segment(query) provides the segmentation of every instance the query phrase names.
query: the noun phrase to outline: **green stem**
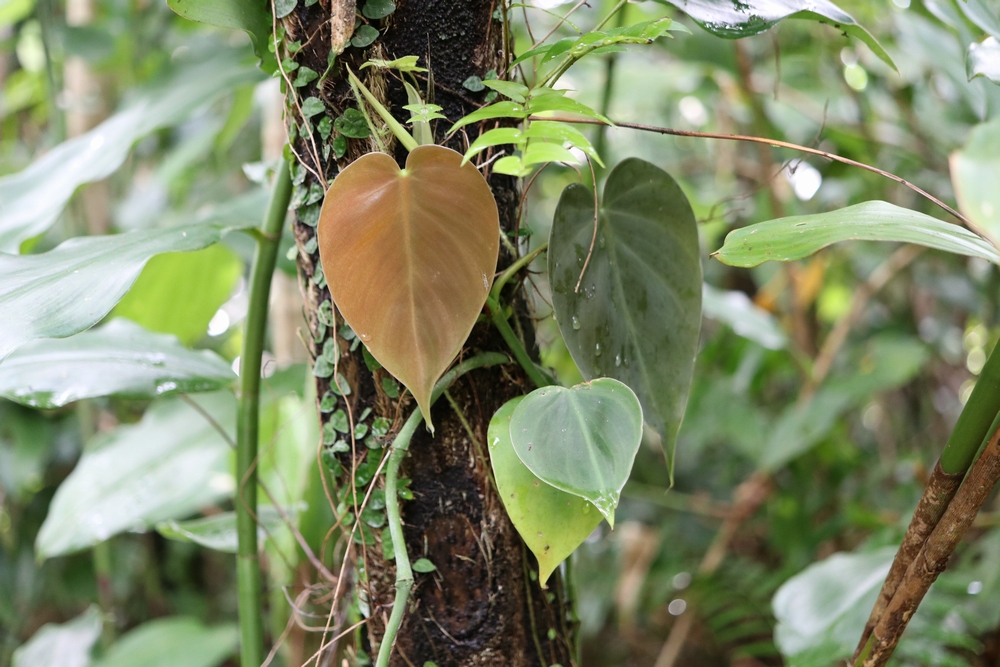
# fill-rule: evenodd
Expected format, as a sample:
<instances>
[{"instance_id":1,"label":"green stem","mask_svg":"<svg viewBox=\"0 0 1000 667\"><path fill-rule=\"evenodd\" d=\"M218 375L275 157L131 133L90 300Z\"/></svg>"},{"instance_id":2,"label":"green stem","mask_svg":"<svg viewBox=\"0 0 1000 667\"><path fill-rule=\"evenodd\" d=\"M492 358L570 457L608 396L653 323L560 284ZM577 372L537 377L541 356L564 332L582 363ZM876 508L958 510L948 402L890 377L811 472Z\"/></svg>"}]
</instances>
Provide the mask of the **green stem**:
<instances>
[{"instance_id":1,"label":"green stem","mask_svg":"<svg viewBox=\"0 0 1000 667\"><path fill-rule=\"evenodd\" d=\"M540 245L511 264L494 282L490 295L492 299L499 303L502 290L506 283L523 268L529 264L539 255L547 250L549 242L545 242Z\"/></svg>"},{"instance_id":2,"label":"green stem","mask_svg":"<svg viewBox=\"0 0 1000 667\"><path fill-rule=\"evenodd\" d=\"M605 77L600 110L601 116L608 117L610 106L612 99L615 76L615 69L618 57L616 53L613 52L607 56L605 71ZM595 144L595 150L598 156L605 156L607 143L607 125L599 125L597 129L597 136ZM623 5L619 4L614 14L617 16L616 27L624 27L627 10L623 10ZM600 170L599 165L594 170Z\"/></svg>"},{"instance_id":3,"label":"green stem","mask_svg":"<svg viewBox=\"0 0 1000 667\"><path fill-rule=\"evenodd\" d=\"M386 468L385 489L386 515L394 550L396 567L395 596L391 614L379 647L376 667L387 667L399 628L403 619L413 583L413 575L402 528L397 488L399 468L407 452L411 439L423 418L421 410L415 409L394 439ZM462 362L447 373L437 382L431 397L432 405L458 377L477 368L510 362L508 357L500 353L482 353Z\"/></svg>"},{"instance_id":4,"label":"green stem","mask_svg":"<svg viewBox=\"0 0 1000 667\"><path fill-rule=\"evenodd\" d=\"M55 21L54 8L55 0L40 0L36 8L41 34L43 50L46 63L47 97L51 138L54 144L64 141L66 137L66 125L64 113L60 110L57 102L60 88L56 74L53 52Z\"/></svg>"},{"instance_id":5,"label":"green stem","mask_svg":"<svg viewBox=\"0 0 1000 667\"><path fill-rule=\"evenodd\" d=\"M948 474L961 474L968 470L985 440L991 432L990 427L1000 412L1000 343L991 353L968 400L965 405L942 453L940 459L942 469Z\"/></svg>"},{"instance_id":6,"label":"green stem","mask_svg":"<svg viewBox=\"0 0 1000 667\"><path fill-rule=\"evenodd\" d=\"M244 340L240 363L240 397L237 422L237 452L236 457L237 489L236 508L238 541L237 564L238 603L241 645L241 663L243 667L258 667L263 661L264 632L262 614L261 575L258 556L257 523L257 483L256 462L258 446L259 400L262 356L265 338L270 287L277 258L278 247L292 191L289 164L282 159L256 249L251 272L248 310L244 330Z\"/></svg>"},{"instance_id":7,"label":"green stem","mask_svg":"<svg viewBox=\"0 0 1000 667\"><path fill-rule=\"evenodd\" d=\"M533 362L521 342L511 328L502 309L496 299L491 296L487 298L486 305L492 320L517 360L534 384L538 387L548 386L555 383Z\"/></svg>"},{"instance_id":8,"label":"green stem","mask_svg":"<svg viewBox=\"0 0 1000 667\"><path fill-rule=\"evenodd\" d=\"M546 77L540 85L552 87L566 71L581 59L601 46L595 45L573 55L570 55L554 70ZM628 0L619 0L609 13L595 27L592 32L596 32L600 30L627 4Z\"/></svg>"}]
</instances>

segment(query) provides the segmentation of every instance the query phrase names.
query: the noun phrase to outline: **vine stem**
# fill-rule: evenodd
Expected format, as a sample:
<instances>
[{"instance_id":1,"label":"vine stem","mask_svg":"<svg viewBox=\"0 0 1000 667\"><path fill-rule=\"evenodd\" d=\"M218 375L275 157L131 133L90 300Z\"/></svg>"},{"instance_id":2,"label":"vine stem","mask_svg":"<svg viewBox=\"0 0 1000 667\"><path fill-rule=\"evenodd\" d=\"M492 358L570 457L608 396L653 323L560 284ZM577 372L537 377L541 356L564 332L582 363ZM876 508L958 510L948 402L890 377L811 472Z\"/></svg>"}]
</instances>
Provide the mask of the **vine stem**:
<instances>
[{"instance_id":1,"label":"vine stem","mask_svg":"<svg viewBox=\"0 0 1000 667\"><path fill-rule=\"evenodd\" d=\"M503 309L494 297L490 295L485 303L494 324L529 378L537 387L550 386L554 382L533 362L523 345L509 325Z\"/></svg>"},{"instance_id":2,"label":"vine stem","mask_svg":"<svg viewBox=\"0 0 1000 667\"><path fill-rule=\"evenodd\" d=\"M244 330L244 340L240 361L240 399L238 404L236 465L238 484L236 508L238 544L237 560L238 608L241 645L241 664L245 667L258 667L263 661L264 634L256 517L257 511L257 475L255 463L258 451L259 407L262 357L265 338L270 288L276 262L279 242L291 196L292 186L288 161L281 160L265 218L259 231L250 280L249 304Z\"/></svg>"},{"instance_id":3,"label":"vine stem","mask_svg":"<svg viewBox=\"0 0 1000 667\"><path fill-rule=\"evenodd\" d=\"M857 167L890 179L912 190L938 206L972 229L971 222L963 215L937 198L916 185L892 173L864 163L829 152L779 140L756 136L712 133L684 130L640 124L613 121L610 125L602 120L562 117L529 117L529 120L537 120L618 127L674 136L740 141L768 145L779 148L786 148L818 156L830 160Z\"/></svg>"},{"instance_id":4,"label":"vine stem","mask_svg":"<svg viewBox=\"0 0 1000 667\"><path fill-rule=\"evenodd\" d=\"M398 495L398 475L401 464L407 453L411 439L423 418L422 411L415 409L394 438L386 467L385 487L386 517L393 545L396 566L395 595L391 613L380 644L375 667L387 667L399 628L402 622L414 580L402 527ZM500 353L492 352L479 354L460 363L444 375L436 384L431 397L431 406L453 382L466 373L474 369L510 362L509 357Z\"/></svg>"}]
</instances>

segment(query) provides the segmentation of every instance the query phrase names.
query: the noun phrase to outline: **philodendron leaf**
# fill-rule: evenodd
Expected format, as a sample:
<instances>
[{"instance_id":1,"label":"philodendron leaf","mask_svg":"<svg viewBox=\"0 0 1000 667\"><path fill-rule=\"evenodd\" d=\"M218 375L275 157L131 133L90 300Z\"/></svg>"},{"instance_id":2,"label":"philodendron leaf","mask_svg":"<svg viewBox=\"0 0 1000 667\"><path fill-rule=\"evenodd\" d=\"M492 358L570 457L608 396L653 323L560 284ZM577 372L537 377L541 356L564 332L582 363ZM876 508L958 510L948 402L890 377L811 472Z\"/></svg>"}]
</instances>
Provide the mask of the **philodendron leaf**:
<instances>
[{"instance_id":1,"label":"philodendron leaf","mask_svg":"<svg viewBox=\"0 0 1000 667\"><path fill-rule=\"evenodd\" d=\"M168 398L155 401L138 424L121 426L99 435L89 443L77 465L57 490L36 540L36 556L42 559L73 552L93 545L123 531L144 530L158 522L187 516L232 494L235 486L229 467L231 450L227 441L199 410L180 398ZM230 392L194 395L191 399L218 424L231 433L235 423L236 401Z\"/></svg>"},{"instance_id":2,"label":"philodendron leaf","mask_svg":"<svg viewBox=\"0 0 1000 667\"><path fill-rule=\"evenodd\" d=\"M1000 85L1000 41L991 35L980 43L973 42L969 47L966 58L967 75L970 81L977 76L983 76L995 84Z\"/></svg>"},{"instance_id":3,"label":"philodendron leaf","mask_svg":"<svg viewBox=\"0 0 1000 667\"><path fill-rule=\"evenodd\" d=\"M229 553L236 553L238 544L235 512L222 512L206 517L182 521L170 519L156 524L156 530L164 537L179 541L193 542L206 548ZM283 518L276 508L270 505L262 505L257 508L258 538L261 544L272 534L276 533L283 524ZM293 515L292 511L286 511L287 515Z\"/></svg>"},{"instance_id":4,"label":"philodendron leaf","mask_svg":"<svg viewBox=\"0 0 1000 667\"><path fill-rule=\"evenodd\" d=\"M0 396L35 408L52 409L80 399L114 395L136 398L151 398L173 392L191 393L221 389L235 380L236 376L229 365L214 352L189 350L172 336L152 333L127 320L116 319L103 326L65 339L44 339L24 345L0 364Z\"/></svg>"},{"instance_id":5,"label":"philodendron leaf","mask_svg":"<svg viewBox=\"0 0 1000 667\"><path fill-rule=\"evenodd\" d=\"M692 209L678 185L666 172L647 162L632 157L615 166L606 181L595 239L593 192L581 185L571 185L564 190L556 211L549 242L548 268L557 323L569 350L585 378L613 377L630 386L640 399L646 421L658 432L670 465L674 443L687 403L701 323L702 282L697 229Z\"/></svg>"},{"instance_id":6,"label":"philodendron leaf","mask_svg":"<svg viewBox=\"0 0 1000 667\"><path fill-rule=\"evenodd\" d=\"M962 211L970 220L975 229L993 242L994 246L1000 247L1000 164L1000 118L974 127L964 148L950 156L950 169L957 200ZM995 250L990 248L993 254L989 259L995 263L1000 263Z\"/></svg>"},{"instance_id":7,"label":"philodendron leaf","mask_svg":"<svg viewBox=\"0 0 1000 667\"><path fill-rule=\"evenodd\" d=\"M642 438L643 410L637 397L628 386L612 378L602 378L568 388L553 386L540 388L525 397L514 409L510 423L510 435L514 451L531 473L555 488L591 501L613 528L615 511L623 488L628 478Z\"/></svg>"},{"instance_id":8,"label":"philodendron leaf","mask_svg":"<svg viewBox=\"0 0 1000 667\"><path fill-rule=\"evenodd\" d=\"M1000 253L986 241L975 234L955 224L948 223L924 214L881 201L870 201L829 212L776 219L734 230L728 234L721 249L712 255L730 266L751 267L770 260L787 261L802 259L834 243L850 240L889 241L913 243L949 252L982 258L994 263L1000 263Z\"/></svg>"},{"instance_id":9,"label":"philodendron leaf","mask_svg":"<svg viewBox=\"0 0 1000 667\"><path fill-rule=\"evenodd\" d=\"M93 663L92 667L177 667L214 667L221 664L237 650L238 632L235 624L226 624L208 628L193 617L174 616L149 621L130 631L120 639L98 660Z\"/></svg>"},{"instance_id":10,"label":"philodendron leaf","mask_svg":"<svg viewBox=\"0 0 1000 667\"><path fill-rule=\"evenodd\" d=\"M254 52L260 60L260 68L268 74L273 74L278 67L274 54L267 48L272 31L272 19L268 4L251 0L168 0L167 4L175 12L186 19L219 27L240 30L248 34L253 45Z\"/></svg>"},{"instance_id":11,"label":"philodendron leaf","mask_svg":"<svg viewBox=\"0 0 1000 667\"><path fill-rule=\"evenodd\" d=\"M0 178L0 252L17 253L22 242L46 231L56 220L78 186L105 178L118 169L137 140L156 130L176 123L189 116L194 109L201 107L239 86L254 83L263 75L243 62L233 50L224 50L217 55L190 66L179 68L168 77L150 85L124 103L122 109L88 132L58 145L20 172Z\"/></svg>"},{"instance_id":12,"label":"philodendron leaf","mask_svg":"<svg viewBox=\"0 0 1000 667\"><path fill-rule=\"evenodd\" d=\"M526 544L539 561L539 582L544 587L550 575L593 531L601 521L602 514L586 499L560 490L541 480L528 469L515 452L511 441L510 424L514 410L523 401L522 396L505 403L494 415L488 429L489 452L498 492L512 522Z\"/></svg>"},{"instance_id":13,"label":"philodendron leaf","mask_svg":"<svg viewBox=\"0 0 1000 667\"><path fill-rule=\"evenodd\" d=\"M103 626L101 610L97 607L92 605L86 611L70 621L60 624L49 623L43 626L24 644L15 651L12 657L12 667L86 667L91 664L91 650L101 635Z\"/></svg>"},{"instance_id":14,"label":"philodendron leaf","mask_svg":"<svg viewBox=\"0 0 1000 667\"><path fill-rule=\"evenodd\" d=\"M336 306L373 356L411 391L430 425L430 396L435 382L457 356L482 309L491 287L498 257L500 232L497 205L485 180L472 163L461 166L461 154L438 145L422 145L410 151L403 171L388 154L372 153L361 157L340 173L326 194L318 228L319 246L323 268Z\"/></svg>"},{"instance_id":15,"label":"philodendron leaf","mask_svg":"<svg viewBox=\"0 0 1000 667\"><path fill-rule=\"evenodd\" d=\"M896 66L889 55L868 31L855 21L853 17L828 0L748 0L736 2L713 0L656 0L664 4L668 2L689 15L704 29L719 37L734 39L760 34L785 18L813 20L831 25L835 29L862 41L882 60L895 70Z\"/></svg>"},{"instance_id":16,"label":"philodendron leaf","mask_svg":"<svg viewBox=\"0 0 1000 667\"><path fill-rule=\"evenodd\" d=\"M197 250L218 242L226 231L254 226L253 219L233 220L227 216L212 217L196 224L162 229L140 230L113 235L73 238L42 254L17 256L0 253L0 361L22 344L38 338L63 338L87 329L101 320L129 289L149 259L159 253Z\"/></svg>"}]
</instances>

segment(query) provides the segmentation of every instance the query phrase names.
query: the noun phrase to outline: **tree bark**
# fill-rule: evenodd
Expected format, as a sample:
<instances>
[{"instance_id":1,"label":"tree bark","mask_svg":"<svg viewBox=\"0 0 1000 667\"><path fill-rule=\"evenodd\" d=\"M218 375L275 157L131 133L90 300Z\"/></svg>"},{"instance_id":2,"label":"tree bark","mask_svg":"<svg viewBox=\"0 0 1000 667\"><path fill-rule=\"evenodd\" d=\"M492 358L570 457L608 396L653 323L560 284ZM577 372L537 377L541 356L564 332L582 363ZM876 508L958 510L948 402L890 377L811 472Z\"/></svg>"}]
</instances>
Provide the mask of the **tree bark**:
<instances>
[{"instance_id":1,"label":"tree bark","mask_svg":"<svg viewBox=\"0 0 1000 667\"><path fill-rule=\"evenodd\" d=\"M391 664L421 666L429 660L440 667L483 665L524 666L572 665L572 628L564 586L556 577L546 591L528 574L538 566L527 554L492 485L486 442L487 425L494 412L508 399L534 389L515 364L478 370L458 380L450 394L468 422L468 431L457 412L443 398L433 409L436 436L421 429L412 441L404 470L415 499L402 504L404 531L411 560L427 557L438 570L417 577ZM332 121L357 104L345 79L348 65L402 122L408 118L405 89L393 75L372 68L358 69L368 59L419 55L419 65L431 70L420 86L425 94L428 79L433 81L433 100L453 122L483 103L485 92L472 93L461 86L469 76L505 70L504 27L493 15L500 6L492 0L396 0L397 9L383 21L364 20L379 29L380 36L365 50L348 46L337 58L336 69L320 87L317 80L299 89L289 88L288 120L299 126L295 152L311 170L300 187L308 188L320 173L329 183L350 161L375 148L370 140L349 140L345 157L337 162L318 133L308 137L291 95L320 97ZM382 380L390 377L382 369L368 370L360 346L338 336L341 355L338 369L352 389L350 395L338 401L355 420L366 408L393 421L395 430L416 406L408 395L401 402L388 396ZM287 43L299 40L304 46L293 58L321 74L326 70L331 43L350 28L336 18L351 1L323 0L307 8L303 2L284 21ZM329 291L320 275L309 206L299 208L294 228L313 359L343 322L328 326ZM372 613L367 652L379 642L394 593L394 565L383 558L381 546L355 547L353 558L363 562L368 584L359 577ZM513 230L519 196L517 180L493 174L488 179L498 204L502 229ZM463 353L508 350L487 321L476 325ZM356 453L340 455L345 472L336 483L350 486L349 470L361 461L366 449L358 440ZM534 340L521 295L512 301L531 347ZM462 152L466 146L466 137L461 133L445 144ZM317 378L317 396L322 398L330 388L330 378ZM439 143L450 123L440 120L434 133ZM500 268L514 259L501 245ZM402 165L405 150L396 145L394 155ZM468 141L478 134L477 128L468 127Z\"/></svg>"}]
</instances>

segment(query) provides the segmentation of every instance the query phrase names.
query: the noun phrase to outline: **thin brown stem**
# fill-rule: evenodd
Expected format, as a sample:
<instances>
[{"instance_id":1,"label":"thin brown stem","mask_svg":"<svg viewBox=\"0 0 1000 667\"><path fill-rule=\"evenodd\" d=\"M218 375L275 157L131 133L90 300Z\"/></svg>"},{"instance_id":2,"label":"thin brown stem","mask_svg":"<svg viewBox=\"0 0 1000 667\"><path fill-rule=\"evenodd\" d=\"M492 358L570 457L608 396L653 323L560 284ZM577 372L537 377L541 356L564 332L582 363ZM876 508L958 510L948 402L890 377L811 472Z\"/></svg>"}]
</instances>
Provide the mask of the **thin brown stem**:
<instances>
[{"instance_id":1,"label":"thin brown stem","mask_svg":"<svg viewBox=\"0 0 1000 667\"><path fill-rule=\"evenodd\" d=\"M785 148L818 156L830 160L860 168L892 180L918 193L953 216L965 225L971 228L971 222L960 213L918 186L888 171L832 153L788 142L762 137L731 134L721 134L683 130L633 123L613 122L612 126L667 135L739 141L770 145L777 148ZM554 117L538 118L530 117L529 120L540 120L595 125L609 125L599 120L563 117Z\"/></svg>"}]
</instances>

